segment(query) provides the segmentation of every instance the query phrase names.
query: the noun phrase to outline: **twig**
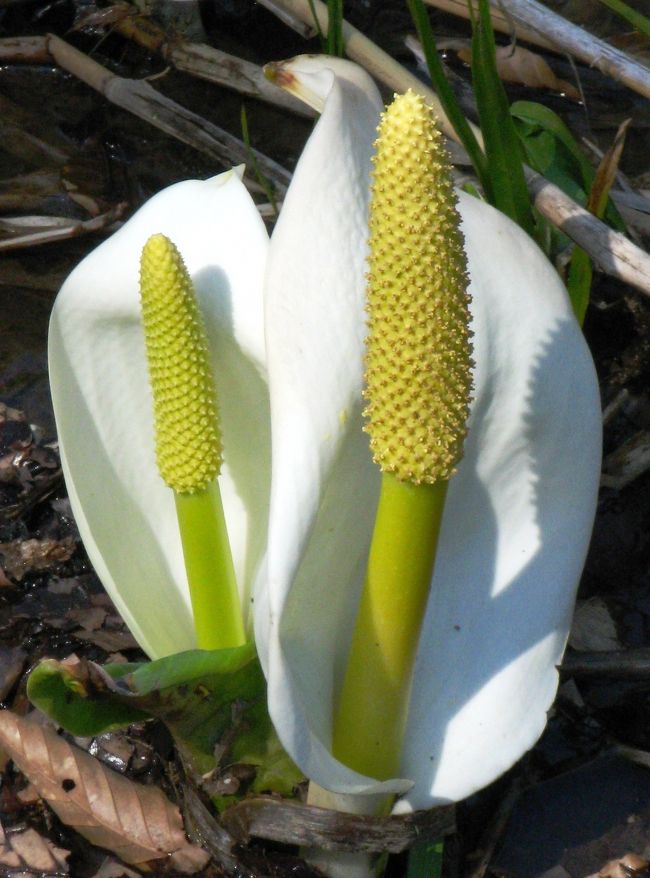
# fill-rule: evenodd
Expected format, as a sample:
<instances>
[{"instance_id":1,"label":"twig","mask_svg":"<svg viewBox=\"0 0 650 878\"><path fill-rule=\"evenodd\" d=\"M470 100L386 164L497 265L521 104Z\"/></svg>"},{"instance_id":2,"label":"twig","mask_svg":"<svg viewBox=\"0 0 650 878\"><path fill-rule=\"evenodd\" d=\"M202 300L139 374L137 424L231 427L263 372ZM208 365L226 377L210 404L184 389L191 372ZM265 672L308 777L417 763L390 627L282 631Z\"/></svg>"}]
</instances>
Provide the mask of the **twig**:
<instances>
[{"instance_id":1,"label":"twig","mask_svg":"<svg viewBox=\"0 0 650 878\"><path fill-rule=\"evenodd\" d=\"M615 232L575 202L557 187L529 168L526 172L527 183L536 207L543 216L563 231L588 253L598 267L606 273L620 279L650 296L650 256L619 233ZM343 35L347 55L362 65L374 76L395 91L404 92L410 88L421 94L431 103L445 133L455 140L459 140L434 92L345 20L343 21ZM313 19L308 0L275 0L275 4L308 22ZM327 7L319 0L312 0L322 28L327 29ZM482 142L480 131L473 125L475 132Z\"/></svg>"},{"instance_id":2,"label":"twig","mask_svg":"<svg viewBox=\"0 0 650 878\"><path fill-rule=\"evenodd\" d=\"M47 49L58 65L88 84L117 106L125 109L176 138L205 153L221 163L245 163L248 152L244 143L230 134L157 92L148 82L119 77L87 56L56 36L50 34L47 38ZM256 158L265 175L271 180L280 194L285 192L290 179L290 173L265 155L255 151Z\"/></svg>"},{"instance_id":3,"label":"twig","mask_svg":"<svg viewBox=\"0 0 650 878\"><path fill-rule=\"evenodd\" d=\"M497 5L492 8L491 12L492 22L495 30L510 36L514 34L517 38L550 51L558 51L554 44L535 31L515 22ZM467 0L424 0L427 4L444 12L469 20L470 16Z\"/></svg>"},{"instance_id":4,"label":"twig","mask_svg":"<svg viewBox=\"0 0 650 878\"><path fill-rule=\"evenodd\" d=\"M595 676L623 680L650 680L650 648L636 648L625 650L617 650L602 652L584 652L571 654L565 657L560 668L560 673L564 676L591 677Z\"/></svg>"},{"instance_id":5,"label":"twig","mask_svg":"<svg viewBox=\"0 0 650 878\"><path fill-rule=\"evenodd\" d=\"M156 52L177 69L206 80L234 90L246 96L260 100L301 115L312 117L314 112L299 100L273 86L264 75L261 66L229 54L205 44L176 39L170 40L165 31L144 15L127 13L112 24L113 30L151 51Z\"/></svg>"},{"instance_id":6,"label":"twig","mask_svg":"<svg viewBox=\"0 0 650 878\"><path fill-rule=\"evenodd\" d=\"M299 15L286 6L283 2L276 2L276 0L258 0L259 4L271 12L280 20L303 37L305 39L310 39L317 35L316 29L314 25L313 19L306 21Z\"/></svg>"},{"instance_id":7,"label":"twig","mask_svg":"<svg viewBox=\"0 0 650 878\"><path fill-rule=\"evenodd\" d=\"M650 433L643 429L638 431L631 437L607 456L603 462L603 472L601 476L601 486L618 490L622 489L647 472L650 468Z\"/></svg>"},{"instance_id":8,"label":"twig","mask_svg":"<svg viewBox=\"0 0 650 878\"><path fill-rule=\"evenodd\" d=\"M6 60L16 63L46 63L50 60L46 44L46 38L41 36L34 36L30 37L24 37L6 38L0 39L0 60Z\"/></svg>"},{"instance_id":9,"label":"twig","mask_svg":"<svg viewBox=\"0 0 650 878\"><path fill-rule=\"evenodd\" d=\"M521 775L517 775L509 785L505 794L498 803L496 810L489 821L480 843L480 855L478 861L468 874L467 878L484 878L497 846L501 839L515 804L524 787L524 782Z\"/></svg>"},{"instance_id":10,"label":"twig","mask_svg":"<svg viewBox=\"0 0 650 878\"><path fill-rule=\"evenodd\" d=\"M571 199L558 187L544 179L541 175L527 168L526 175L529 191L533 197L536 208L549 220L589 254L596 266L608 275L618 278L650 296L650 256L620 233L613 230Z\"/></svg>"},{"instance_id":11,"label":"twig","mask_svg":"<svg viewBox=\"0 0 650 878\"><path fill-rule=\"evenodd\" d=\"M535 0L507 0L503 7L507 10L507 18L526 33L533 33L559 51L567 53L616 80L642 95L650 98L650 70L624 53L572 23ZM457 14L464 14L459 10L448 8L464 5L456 0L424 0L430 5L446 9ZM496 15L499 6L498 1L492 0Z\"/></svg>"},{"instance_id":12,"label":"twig","mask_svg":"<svg viewBox=\"0 0 650 878\"><path fill-rule=\"evenodd\" d=\"M19 249L66 239L103 229L115 222L122 214L126 207L126 203L120 203L103 214L84 221L58 217L26 217L4 218L0 221L0 251Z\"/></svg>"},{"instance_id":13,"label":"twig","mask_svg":"<svg viewBox=\"0 0 650 878\"><path fill-rule=\"evenodd\" d=\"M400 852L420 842L438 839L455 830L454 805L448 805L430 810L389 817L374 817L354 815L270 797L259 797L244 800L228 809L221 818L228 832L243 843L252 836L292 844L329 850L356 852Z\"/></svg>"}]
</instances>

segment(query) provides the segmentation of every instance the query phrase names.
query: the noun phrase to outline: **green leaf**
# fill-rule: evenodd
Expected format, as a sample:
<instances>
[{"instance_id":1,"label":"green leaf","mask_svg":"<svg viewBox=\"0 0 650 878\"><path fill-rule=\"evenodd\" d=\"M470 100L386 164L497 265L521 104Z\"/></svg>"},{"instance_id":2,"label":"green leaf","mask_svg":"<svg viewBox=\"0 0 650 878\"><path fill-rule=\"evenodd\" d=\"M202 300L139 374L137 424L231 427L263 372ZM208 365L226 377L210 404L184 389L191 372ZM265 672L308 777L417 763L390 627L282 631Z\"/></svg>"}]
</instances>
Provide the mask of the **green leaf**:
<instances>
[{"instance_id":1,"label":"green leaf","mask_svg":"<svg viewBox=\"0 0 650 878\"><path fill-rule=\"evenodd\" d=\"M534 136L540 133L550 135L563 146L566 154L572 158L574 166L585 189L589 187L594 174L594 170L569 129L560 117L553 111L541 104L530 101L516 101L510 108L511 115L523 123L528 123L528 127L520 126L520 132L527 132L527 136ZM536 158L534 152L529 160ZM535 168L543 174L542 168Z\"/></svg>"},{"instance_id":2,"label":"green leaf","mask_svg":"<svg viewBox=\"0 0 650 878\"><path fill-rule=\"evenodd\" d=\"M510 110L529 164L583 206L594 181L595 171L571 132L559 116L548 108L535 102L519 101L512 104ZM620 231L625 231L625 225L617 209L610 200L602 216L610 226Z\"/></svg>"},{"instance_id":3,"label":"green leaf","mask_svg":"<svg viewBox=\"0 0 650 878\"><path fill-rule=\"evenodd\" d=\"M583 325L589 303L593 271L591 259L585 250L575 245L572 253L566 283L574 313L579 324Z\"/></svg>"},{"instance_id":4,"label":"green leaf","mask_svg":"<svg viewBox=\"0 0 650 878\"><path fill-rule=\"evenodd\" d=\"M215 651L193 650L139 665L109 665L103 668L91 662L80 660L73 662L43 661L30 675L27 686L28 696L34 704L74 734L93 735L151 717L162 720L197 772L204 773L215 767L215 747L221 764L244 763L259 766L253 788L289 792L299 775L280 745L270 720L266 704L266 684L253 644L235 648Z\"/></svg>"},{"instance_id":5,"label":"green leaf","mask_svg":"<svg viewBox=\"0 0 650 878\"><path fill-rule=\"evenodd\" d=\"M439 878L442 874L443 852L443 841L437 842L428 842L417 845L409 851L408 868L406 878Z\"/></svg>"},{"instance_id":6,"label":"green leaf","mask_svg":"<svg viewBox=\"0 0 650 878\"><path fill-rule=\"evenodd\" d=\"M89 663L64 661L60 662L53 659L48 659L41 662L30 675L27 685L27 694L33 704L73 734L80 736L90 736L119 728L148 718L148 714L128 703L111 696L104 697L101 689L107 685L106 678L118 673L126 674L138 665L121 665L105 666L101 675L96 675L92 682L83 678L78 669L81 663L90 675L95 667ZM89 698L91 686L97 697Z\"/></svg>"},{"instance_id":7,"label":"green leaf","mask_svg":"<svg viewBox=\"0 0 650 878\"><path fill-rule=\"evenodd\" d=\"M426 9L422 0L408 0L408 6L422 45L432 84L449 119L469 156L476 173L485 191L487 180L487 160L475 135L466 119L446 76L436 48L435 41Z\"/></svg>"},{"instance_id":8,"label":"green leaf","mask_svg":"<svg viewBox=\"0 0 650 878\"><path fill-rule=\"evenodd\" d=\"M475 21L472 43L472 76L480 123L484 139L489 171L489 188L486 192L489 201L516 222L533 237L535 236L535 221L523 169L523 152L511 115L507 96L497 72L494 37L488 0L479 0L479 18Z\"/></svg>"}]
</instances>

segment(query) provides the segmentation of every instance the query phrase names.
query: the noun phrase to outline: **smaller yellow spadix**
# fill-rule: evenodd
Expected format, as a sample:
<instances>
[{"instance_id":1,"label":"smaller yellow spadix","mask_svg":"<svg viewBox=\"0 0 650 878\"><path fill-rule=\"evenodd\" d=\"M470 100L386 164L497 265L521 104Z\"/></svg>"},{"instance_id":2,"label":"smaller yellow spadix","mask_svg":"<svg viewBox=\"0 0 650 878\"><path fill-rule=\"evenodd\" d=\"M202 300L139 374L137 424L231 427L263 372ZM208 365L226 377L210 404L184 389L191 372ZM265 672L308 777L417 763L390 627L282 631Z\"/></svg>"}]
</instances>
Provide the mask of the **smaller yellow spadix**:
<instances>
[{"instance_id":1,"label":"smaller yellow spadix","mask_svg":"<svg viewBox=\"0 0 650 878\"><path fill-rule=\"evenodd\" d=\"M151 237L143 248L141 262L141 302L151 386L153 393L157 464L162 477L169 486L179 493L203 490L219 472L222 464L222 452L215 387L208 359L206 331L196 302L191 280L180 255L173 243L161 233Z\"/></svg>"},{"instance_id":2,"label":"smaller yellow spadix","mask_svg":"<svg viewBox=\"0 0 650 878\"><path fill-rule=\"evenodd\" d=\"M382 485L364 585L333 731L333 750L338 759L365 775L384 780L397 775L410 694L412 671L431 582L448 481L462 455L471 391L471 342L467 269L448 160L431 112L422 98L411 92L395 98L382 117L376 147L370 215L370 247L367 302L368 326L366 365L367 429L374 458L382 471Z\"/></svg>"},{"instance_id":3,"label":"smaller yellow spadix","mask_svg":"<svg viewBox=\"0 0 650 878\"><path fill-rule=\"evenodd\" d=\"M162 478L173 489L199 648L210 649L237 647L245 642L244 624L217 477L222 466L222 452L216 393L209 361L206 331L198 308L192 283L179 252L171 241L161 233L148 239L142 251L140 285L144 334L154 406L157 463Z\"/></svg>"}]
</instances>

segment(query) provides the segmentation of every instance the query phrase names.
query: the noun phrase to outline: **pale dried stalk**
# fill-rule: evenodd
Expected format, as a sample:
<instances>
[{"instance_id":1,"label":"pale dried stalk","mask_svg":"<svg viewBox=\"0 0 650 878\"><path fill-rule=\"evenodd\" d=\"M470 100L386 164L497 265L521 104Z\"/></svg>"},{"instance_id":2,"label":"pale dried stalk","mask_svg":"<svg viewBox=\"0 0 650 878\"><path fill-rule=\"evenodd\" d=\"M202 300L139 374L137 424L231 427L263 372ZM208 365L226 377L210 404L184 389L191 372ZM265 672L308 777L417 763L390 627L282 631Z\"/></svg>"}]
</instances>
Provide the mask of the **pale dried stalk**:
<instances>
[{"instance_id":1,"label":"pale dried stalk","mask_svg":"<svg viewBox=\"0 0 650 878\"><path fill-rule=\"evenodd\" d=\"M84 221L54 216L28 217L6 217L0 220L0 232L3 236L0 240L0 252L36 246L40 244L63 240L102 230L111 225L120 218L127 204L120 203L103 214Z\"/></svg>"},{"instance_id":2,"label":"pale dried stalk","mask_svg":"<svg viewBox=\"0 0 650 878\"><path fill-rule=\"evenodd\" d=\"M153 52L157 52L176 69L236 91L242 94L307 117L314 117L313 110L286 92L279 90L266 79L261 66L221 51L206 44L168 39L165 31L146 18L146 28L139 27L142 16L129 15L111 24L113 30ZM46 37L0 38L0 61L6 60L15 63L47 63L52 60L47 50Z\"/></svg>"},{"instance_id":3,"label":"pale dried stalk","mask_svg":"<svg viewBox=\"0 0 650 878\"><path fill-rule=\"evenodd\" d=\"M552 51L558 51L553 43L537 32L521 24L516 22L503 12L501 6L497 5L491 9L492 22L495 30L510 36L514 34L517 38L544 49ZM469 20L470 16L467 0L424 0L427 4L444 12Z\"/></svg>"},{"instance_id":4,"label":"pale dried stalk","mask_svg":"<svg viewBox=\"0 0 650 878\"><path fill-rule=\"evenodd\" d=\"M160 55L177 69L206 80L226 87L245 95L302 115L313 116L313 111L291 95L274 87L265 76L261 66L237 57L205 44L191 42L177 38L169 39L167 33L150 19L137 14L127 14L113 23L112 28L125 37Z\"/></svg>"},{"instance_id":5,"label":"pale dried stalk","mask_svg":"<svg viewBox=\"0 0 650 878\"><path fill-rule=\"evenodd\" d=\"M50 59L47 50L45 37L39 36L31 36L29 37L17 37L0 39L0 60L6 60L16 63L47 63Z\"/></svg>"},{"instance_id":6,"label":"pale dried stalk","mask_svg":"<svg viewBox=\"0 0 650 878\"><path fill-rule=\"evenodd\" d=\"M377 853L400 853L426 841L435 841L456 831L456 810L453 804L440 806L426 810L388 816L381 816L335 811L314 805L303 805L290 801L260 796L243 800L228 810L225 821L231 833L241 842L247 842L251 837L272 839L286 844L307 845L333 851Z\"/></svg>"},{"instance_id":7,"label":"pale dried stalk","mask_svg":"<svg viewBox=\"0 0 650 878\"><path fill-rule=\"evenodd\" d=\"M242 141L157 92L147 81L119 77L58 37L51 35L47 37L47 48L55 62L105 96L108 100L169 134L225 164L244 163L249 159L249 150ZM274 184L280 196L286 191L290 178L289 172L263 154L252 149L262 173Z\"/></svg>"},{"instance_id":8,"label":"pale dried stalk","mask_svg":"<svg viewBox=\"0 0 650 878\"><path fill-rule=\"evenodd\" d=\"M650 256L622 235L615 232L530 168L526 168L526 178L535 206L547 220L563 231L586 251L602 271L623 281L650 296ZM444 133L456 141L458 137L434 92L346 21L343 22L343 36L347 55L363 66L374 76L396 92L403 92L410 88L424 96L432 104ZM309 0L274 0L274 4L307 22L313 21ZM322 30L327 31L327 6L320 0L312 0ZM514 6L519 6L519 0L508 0L508 12ZM477 126L471 125L481 144L482 138Z\"/></svg>"},{"instance_id":9,"label":"pale dried stalk","mask_svg":"<svg viewBox=\"0 0 650 878\"><path fill-rule=\"evenodd\" d=\"M650 98L650 70L624 53L572 23L535 0L509 0L500 7L508 14L499 13L499 2L492 1L495 16L499 16L499 20L511 20L517 29L522 28L527 34L534 33L540 39L547 41L554 49L571 55L625 85L643 96ZM428 4L468 18L466 0L424 0Z\"/></svg>"},{"instance_id":10,"label":"pale dried stalk","mask_svg":"<svg viewBox=\"0 0 650 878\"><path fill-rule=\"evenodd\" d=\"M258 0L259 5L263 6L273 13L276 17L289 27L306 39L313 38L316 34L316 30L313 24L313 17L308 23L283 3L275 0Z\"/></svg>"},{"instance_id":11,"label":"pale dried stalk","mask_svg":"<svg viewBox=\"0 0 650 878\"><path fill-rule=\"evenodd\" d=\"M571 199L558 187L544 179L541 175L527 168L526 175L529 191L533 197L536 208L557 227L587 252L600 270L629 284L647 295L650 295L650 256L622 234L613 230Z\"/></svg>"}]
</instances>

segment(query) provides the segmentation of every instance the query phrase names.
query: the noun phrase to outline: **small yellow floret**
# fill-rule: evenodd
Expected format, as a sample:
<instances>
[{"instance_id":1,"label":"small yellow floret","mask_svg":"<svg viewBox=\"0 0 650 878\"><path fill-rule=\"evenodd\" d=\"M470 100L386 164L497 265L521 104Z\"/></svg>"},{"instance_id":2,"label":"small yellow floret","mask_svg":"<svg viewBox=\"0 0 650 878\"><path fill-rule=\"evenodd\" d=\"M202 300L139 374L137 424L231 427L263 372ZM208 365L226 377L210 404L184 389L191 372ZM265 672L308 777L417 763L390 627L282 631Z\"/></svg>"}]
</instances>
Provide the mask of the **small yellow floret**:
<instances>
[{"instance_id":1,"label":"small yellow floret","mask_svg":"<svg viewBox=\"0 0 650 878\"><path fill-rule=\"evenodd\" d=\"M375 461L383 471L395 473L400 480L429 484L450 478L462 455L471 390L471 343L467 268L448 159L431 111L422 98L410 92L397 97L382 116L376 148L371 204L368 291L368 330L366 364L367 429Z\"/></svg>"},{"instance_id":2,"label":"small yellow floret","mask_svg":"<svg viewBox=\"0 0 650 878\"><path fill-rule=\"evenodd\" d=\"M209 363L206 331L196 302L192 283L178 250L170 240L160 233L151 237L144 246L141 261L140 287L145 341L153 396L156 439L156 457L160 473L165 482L179 494L203 490L220 471L222 460L221 438L214 382Z\"/></svg>"}]
</instances>

